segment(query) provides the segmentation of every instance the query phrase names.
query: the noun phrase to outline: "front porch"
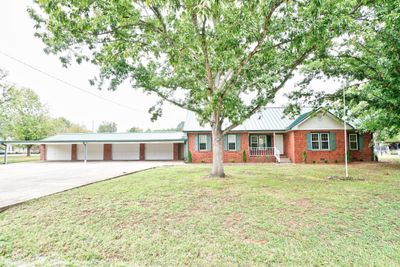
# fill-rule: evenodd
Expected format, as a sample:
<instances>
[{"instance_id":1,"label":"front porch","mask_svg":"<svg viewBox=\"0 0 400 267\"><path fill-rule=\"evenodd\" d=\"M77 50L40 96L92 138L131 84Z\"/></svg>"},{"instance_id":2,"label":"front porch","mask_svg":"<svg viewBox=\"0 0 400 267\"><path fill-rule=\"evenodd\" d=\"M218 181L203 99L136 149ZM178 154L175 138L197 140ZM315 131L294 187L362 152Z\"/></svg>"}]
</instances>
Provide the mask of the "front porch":
<instances>
[{"instance_id":1,"label":"front porch","mask_svg":"<svg viewBox=\"0 0 400 267\"><path fill-rule=\"evenodd\" d=\"M249 157L253 158L262 157L268 157L275 158L276 162L280 163L282 158L286 158L285 154L284 145L284 133L278 133L274 132L272 133L249 133L248 140L248 153Z\"/></svg>"}]
</instances>

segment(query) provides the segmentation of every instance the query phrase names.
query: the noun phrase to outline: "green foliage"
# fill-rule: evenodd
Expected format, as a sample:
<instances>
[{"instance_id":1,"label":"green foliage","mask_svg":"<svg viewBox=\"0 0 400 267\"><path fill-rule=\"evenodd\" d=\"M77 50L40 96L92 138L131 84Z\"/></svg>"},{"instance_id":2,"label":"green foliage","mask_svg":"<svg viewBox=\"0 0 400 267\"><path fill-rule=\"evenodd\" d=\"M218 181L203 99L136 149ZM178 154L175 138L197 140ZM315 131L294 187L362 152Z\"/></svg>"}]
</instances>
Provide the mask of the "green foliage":
<instances>
[{"instance_id":1,"label":"green foliage","mask_svg":"<svg viewBox=\"0 0 400 267\"><path fill-rule=\"evenodd\" d=\"M310 64L320 57L326 55L327 49L333 45L332 39L339 36L347 27L350 16L359 5L353 0L333 1L317 1L313 0L297 1L238 1L232 4L225 1L146 1L87 1L65 1L44 0L36 2L35 8L29 9L29 13L36 23L37 34L47 46L46 52L60 55L63 64L68 66L74 58L76 62L89 61L100 67L100 76L90 82L100 85L108 81L109 88L113 90L128 79L134 87L159 96L160 100L150 109L155 119L162 114L161 107L165 101L195 112L202 122L217 126L228 119L232 123L226 131L238 124L273 100L276 92L282 88L299 66Z\"/></svg>"},{"instance_id":2,"label":"green foliage","mask_svg":"<svg viewBox=\"0 0 400 267\"><path fill-rule=\"evenodd\" d=\"M60 117L51 120L52 126L52 134L71 133L86 133L90 132L84 125L73 123L65 118L64 117Z\"/></svg>"},{"instance_id":3,"label":"green foliage","mask_svg":"<svg viewBox=\"0 0 400 267\"><path fill-rule=\"evenodd\" d=\"M305 97L315 105L320 105L322 101L329 105L342 110L343 102L343 89L345 92L347 105L350 109L349 114L358 118L360 123L359 127L369 132L379 132L379 139L383 140L400 133L400 26L400 0L374 1L365 2L367 6L359 10L358 19L348 21L349 35L336 41L336 46L324 57L319 58L304 71L308 74L307 80L317 75L323 74L327 77L338 78L345 81L344 86L334 93L311 93L309 88L304 88L303 94L295 93L291 96L295 100ZM332 103L326 103L328 99Z\"/></svg>"},{"instance_id":4,"label":"green foliage","mask_svg":"<svg viewBox=\"0 0 400 267\"><path fill-rule=\"evenodd\" d=\"M143 132L144 130L139 127L134 127L136 126L132 127L127 131L131 133L139 132Z\"/></svg>"},{"instance_id":5,"label":"green foliage","mask_svg":"<svg viewBox=\"0 0 400 267\"><path fill-rule=\"evenodd\" d=\"M113 133L117 132L117 124L115 122L111 122L103 121L99 126L97 132L100 133Z\"/></svg>"},{"instance_id":6,"label":"green foliage","mask_svg":"<svg viewBox=\"0 0 400 267\"><path fill-rule=\"evenodd\" d=\"M307 151L303 151L302 155L302 159L303 163L307 163L307 158L308 156Z\"/></svg>"},{"instance_id":7,"label":"green foliage","mask_svg":"<svg viewBox=\"0 0 400 267\"><path fill-rule=\"evenodd\" d=\"M247 162L247 157L246 150L243 150L242 156L242 160L243 162Z\"/></svg>"},{"instance_id":8,"label":"green foliage","mask_svg":"<svg viewBox=\"0 0 400 267\"><path fill-rule=\"evenodd\" d=\"M187 161L188 163L192 163L192 155L190 151L188 153Z\"/></svg>"}]
</instances>

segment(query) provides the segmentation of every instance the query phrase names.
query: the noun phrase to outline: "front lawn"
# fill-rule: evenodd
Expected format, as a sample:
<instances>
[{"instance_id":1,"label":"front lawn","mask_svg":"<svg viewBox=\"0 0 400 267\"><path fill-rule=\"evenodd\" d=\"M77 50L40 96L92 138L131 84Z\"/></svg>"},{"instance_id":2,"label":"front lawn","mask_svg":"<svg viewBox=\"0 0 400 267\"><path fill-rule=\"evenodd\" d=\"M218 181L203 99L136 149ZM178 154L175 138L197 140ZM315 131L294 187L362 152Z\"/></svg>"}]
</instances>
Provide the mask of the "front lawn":
<instances>
[{"instance_id":1,"label":"front lawn","mask_svg":"<svg viewBox=\"0 0 400 267\"><path fill-rule=\"evenodd\" d=\"M205 178L210 166L194 165L160 168L99 183L47 197L8 209L0 214L0 265L21 264L32 262L38 265L105 265L195 265L200 266L225 265L280 265L321 266L325 265L388 266L400 266L400 164L352 164L350 173L357 181L328 180L327 176L343 174L343 165L264 165L230 166L226 168L229 178L214 180Z\"/></svg>"},{"instance_id":2,"label":"front lawn","mask_svg":"<svg viewBox=\"0 0 400 267\"><path fill-rule=\"evenodd\" d=\"M16 155L8 155L8 156L7 160L9 164L14 163L29 162L33 162L41 160L39 155L31 155L30 157L26 156ZM5 155L1 155L1 161L2 163L4 159L3 156Z\"/></svg>"}]
</instances>

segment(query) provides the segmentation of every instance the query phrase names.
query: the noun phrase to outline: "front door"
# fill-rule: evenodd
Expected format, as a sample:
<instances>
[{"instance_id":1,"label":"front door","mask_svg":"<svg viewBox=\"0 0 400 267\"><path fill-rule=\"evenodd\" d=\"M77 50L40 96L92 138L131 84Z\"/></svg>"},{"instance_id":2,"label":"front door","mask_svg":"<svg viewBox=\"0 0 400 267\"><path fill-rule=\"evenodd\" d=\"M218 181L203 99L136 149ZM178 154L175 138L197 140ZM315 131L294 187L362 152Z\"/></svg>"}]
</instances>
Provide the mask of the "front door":
<instances>
[{"instance_id":1,"label":"front door","mask_svg":"<svg viewBox=\"0 0 400 267\"><path fill-rule=\"evenodd\" d=\"M282 134L276 134L275 137L275 146L280 152L280 154L284 154L283 136Z\"/></svg>"}]
</instances>

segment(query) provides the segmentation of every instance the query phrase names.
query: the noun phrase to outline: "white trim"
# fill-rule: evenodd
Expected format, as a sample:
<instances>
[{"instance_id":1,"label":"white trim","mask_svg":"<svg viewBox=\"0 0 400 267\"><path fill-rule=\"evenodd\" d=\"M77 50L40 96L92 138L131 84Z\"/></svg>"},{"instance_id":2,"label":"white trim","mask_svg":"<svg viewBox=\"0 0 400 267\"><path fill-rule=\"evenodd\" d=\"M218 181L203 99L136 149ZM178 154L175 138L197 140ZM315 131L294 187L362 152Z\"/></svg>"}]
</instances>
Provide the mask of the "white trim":
<instances>
[{"instance_id":1,"label":"white trim","mask_svg":"<svg viewBox=\"0 0 400 267\"><path fill-rule=\"evenodd\" d=\"M329 112L317 111L316 111L311 115L310 115L300 122L295 126L294 126L292 130L300 130L298 129L305 130L339 130L343 128L333 127L331 127L322 129L311 127L310 129L306 128L302 129L301 126L303 124L309 120L315 118L316 118L321 114L323 120L323 116L326 116L334 120L340 124L344 122L339 118ZM352 129L354 128L350 125L346 123L348 129Z\"/></svg>"},{"instance_id":2,"label":"white trim","mask_svg":"<svg viewBox=\"0 0 400 267\"><path fill-rule=\"evenodd\" d=\"M330 133L328 132L315 132L311 133L311 150L314 151L329 151L330 149ZM328 145L328 148L322 148L322 144L323 142L326 143L327 141ZM327 136L327 140L322 141L322 134L326 134ZM313 148L313 143L318 143L318 149ZM315 141L313 141L313 135L317 135L318 139Z\"/></svg>"}]
</instances>

